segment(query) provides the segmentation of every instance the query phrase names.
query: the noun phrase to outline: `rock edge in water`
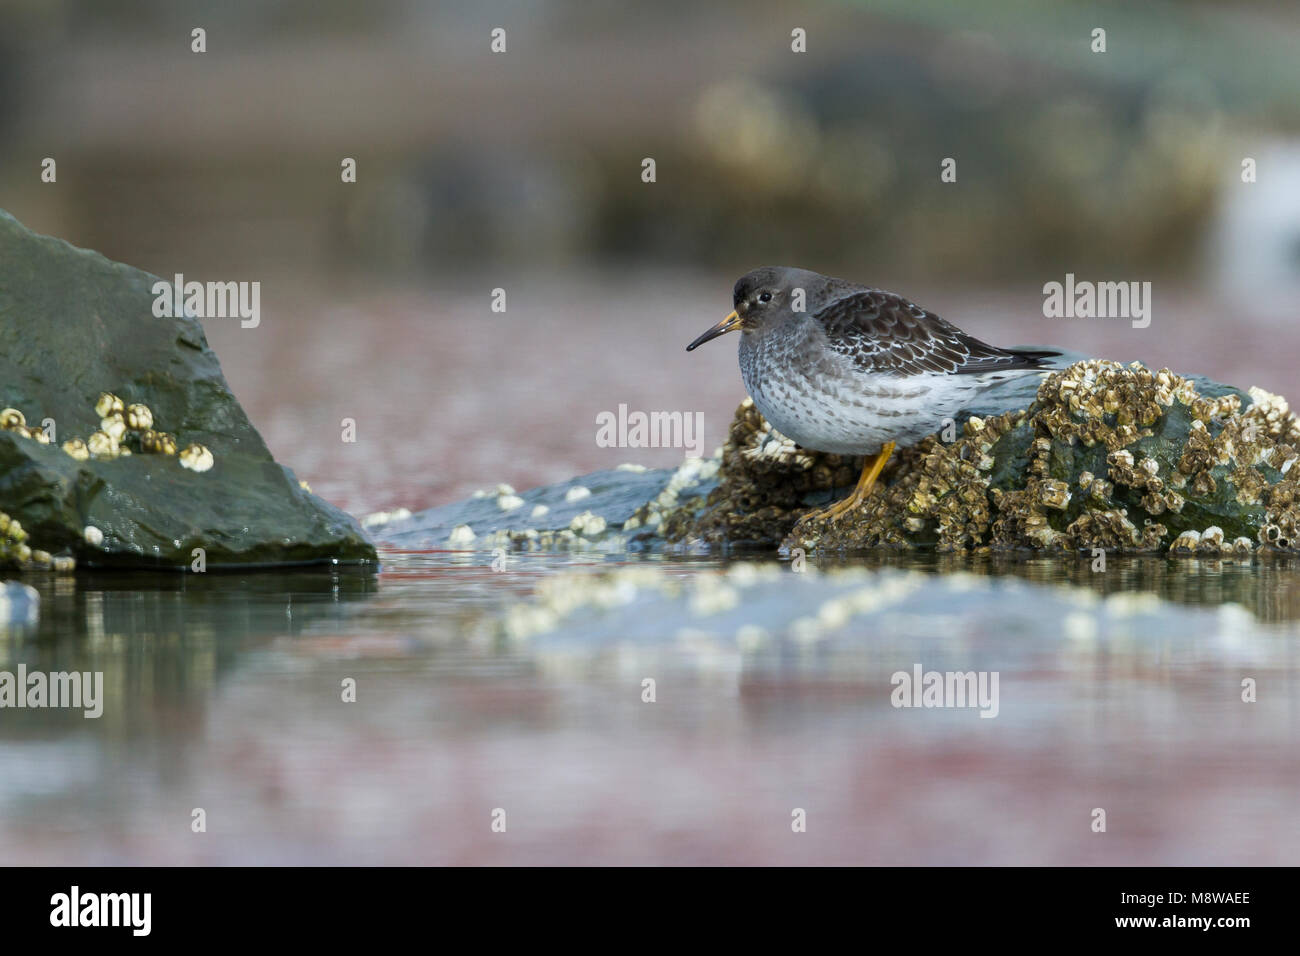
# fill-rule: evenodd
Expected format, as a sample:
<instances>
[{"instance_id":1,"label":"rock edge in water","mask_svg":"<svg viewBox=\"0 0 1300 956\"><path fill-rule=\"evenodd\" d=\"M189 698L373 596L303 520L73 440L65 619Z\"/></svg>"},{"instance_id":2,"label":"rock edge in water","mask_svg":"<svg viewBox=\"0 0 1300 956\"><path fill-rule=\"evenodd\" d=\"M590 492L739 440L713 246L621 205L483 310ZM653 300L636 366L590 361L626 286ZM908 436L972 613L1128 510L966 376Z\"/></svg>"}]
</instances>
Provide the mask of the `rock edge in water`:
<instances>
[{"instance_id":1,"label":"rock edge in water","mask_svg":"<svg viewBox=\"0 0 1300 956\"><path fill-rule=\"evenodd\" d=\"M200 547L205 570L375 560L375 550L354 518L313 495L272 456L230 390L197 319L154 316L154 276L54 238L37 235L0 210L0 407L6 410L0 434L0 566L62 570L71 564L184 570L193 568ZM103 400L120 396L111 409Z\"/></svg>"}]
</instances>

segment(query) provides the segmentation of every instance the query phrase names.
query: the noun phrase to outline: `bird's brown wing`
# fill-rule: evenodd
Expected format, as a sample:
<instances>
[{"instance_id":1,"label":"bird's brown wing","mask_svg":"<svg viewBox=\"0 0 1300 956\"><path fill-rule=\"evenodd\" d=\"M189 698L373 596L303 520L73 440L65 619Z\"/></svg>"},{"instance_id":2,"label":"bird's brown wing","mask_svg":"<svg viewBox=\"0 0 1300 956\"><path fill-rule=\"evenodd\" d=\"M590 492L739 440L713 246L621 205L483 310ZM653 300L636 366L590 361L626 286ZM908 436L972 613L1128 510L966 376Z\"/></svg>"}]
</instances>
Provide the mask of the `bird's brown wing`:
<instances>
[{"instance_id":1,"label":"bird's brown wing","mask_svg":"<svg viewBox=\"0 0 1300 956\"><path fill-rule=\"evenodd\" d=\"M944 320L898 295L880 290L869 289L840 298L812 316L826 331L830 348L846 355L863 371L900 376L939 373L966 374L1042 367L1041 360L1056 353L1000 349L974 338Z\"/></svg>"}]
</instances>

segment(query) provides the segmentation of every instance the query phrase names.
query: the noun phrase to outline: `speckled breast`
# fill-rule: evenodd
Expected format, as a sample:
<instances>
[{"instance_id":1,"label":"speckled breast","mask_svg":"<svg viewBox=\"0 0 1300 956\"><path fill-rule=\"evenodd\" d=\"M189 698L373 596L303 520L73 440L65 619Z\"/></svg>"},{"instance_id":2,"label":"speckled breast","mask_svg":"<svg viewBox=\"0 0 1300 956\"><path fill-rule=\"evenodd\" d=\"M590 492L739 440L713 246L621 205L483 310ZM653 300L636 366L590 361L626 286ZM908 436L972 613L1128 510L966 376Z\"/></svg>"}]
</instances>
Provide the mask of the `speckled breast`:
<instances>
[{"instance_id":1,"label":"speckled breast","mask_svg":"<svg viewBox=\"0 0 1300 956\"><path fill-rule=\"evenodd\" d=\"M856 368L848 357L829 350L802 347L800 342L787 337L742 335L739 351L741 373L747 389L759 410L774 428L806 448L825 452L856 455L875 453L887 441L908 444L938 429L967 390L949 376L900 377L868 373Z\"/></svg>"}]
</instances>

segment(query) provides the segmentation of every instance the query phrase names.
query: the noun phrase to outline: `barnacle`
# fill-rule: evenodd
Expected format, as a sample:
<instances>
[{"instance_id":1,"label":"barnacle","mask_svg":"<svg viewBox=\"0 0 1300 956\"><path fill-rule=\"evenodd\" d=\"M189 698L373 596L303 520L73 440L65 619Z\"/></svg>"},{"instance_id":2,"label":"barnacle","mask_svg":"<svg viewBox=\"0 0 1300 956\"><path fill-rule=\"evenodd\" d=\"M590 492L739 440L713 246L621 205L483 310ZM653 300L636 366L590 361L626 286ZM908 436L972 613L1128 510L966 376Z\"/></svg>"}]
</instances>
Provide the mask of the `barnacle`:
<instances>
[{"instance_id":1,"label":"barnacle","mask_svg":"<svg viewBox=\"0 0 1300 956\"><path fill-rule=\"evenodd\" d=\"M110 435L102 431L95 431L85 442L90 455L95 458L113 459L119 456L120 448L118 441Z\"/></svg>"},{"instance_id":2,"label":"barnacle","mask_svg":"<svg viewBox=\"0 0 1300 956\"><path fill-rule=\"evenodd\" d=\"M142 404L132 404L126 408L125 419L126 425L133 430L143 431L153 428L154 421L152 413L148 407Z\"/></svg>"},{"instance_id":3,"label":"barnacle","mask_svg":"<svg viewBox=\"0 0 1300 956\"><path fill-rule=\"evenodd\" d=\"M127 424L121 412L115 412L101 419L100 430L111 437L116 441L120 442L125 436L127 428Z\"/></svg>"},{"instance_id":4,"label":"barnacle","mask_svg":"<svg viewBox=\"0 0 1300 956\"><path fill-rule=\"evenodd\" d=\"M152 430L141 431L140 438L141 450L147 453L173 456L177 454L177 447L175 439L172 435Z\"/></svg>"},{"instance_id":5,"label":"barnacle","mask_svg":"<svg viewBox=\"0 0 1300 956\"><path fill-rule=\"evenodd\" d=\"M63 450L70 456L77 460L83 461L89 459L90 453L86 442L78 437L65 441L62 445Z\"/></svg>"},{"instance_id":6,"label":"barnacle","mask_svg":"<svg viewBox=\"0 0 1300 956\"><path fill-rule=\"evenodd\" d=\"M180 464L187 469L197 472L206 472L214 466L214 457L211 451L201 444L194 443L188 446L179 454Z\"/></svg>"},{"instance_id":7,"label":"barnacle","mask_svg":"<svg viewBox=\"0 0 1300 956\"><path fill-rule=\"evenodd\" d=\"M116 413L123 413L125 409L122 400L112 393L105 392L100 394L94 407L97 415L101 419L106 418Z\"/></svg>"}]
</instances>

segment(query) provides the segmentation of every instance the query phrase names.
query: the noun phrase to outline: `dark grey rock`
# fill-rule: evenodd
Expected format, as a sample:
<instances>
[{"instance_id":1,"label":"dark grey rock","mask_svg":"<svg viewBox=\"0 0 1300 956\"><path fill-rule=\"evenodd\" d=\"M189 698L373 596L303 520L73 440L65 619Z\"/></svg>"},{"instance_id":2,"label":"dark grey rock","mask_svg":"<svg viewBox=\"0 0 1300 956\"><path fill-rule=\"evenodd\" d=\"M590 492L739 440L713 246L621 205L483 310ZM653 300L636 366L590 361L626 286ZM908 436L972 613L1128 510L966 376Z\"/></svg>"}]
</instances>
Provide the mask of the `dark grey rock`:
<instances>
[{"instance_id":1,"label":"dark grey rock","mask_svg":"<svg viewBox=\"0 0 1300 956\"><path fill-rule=\"evenodd\" d=\"M205 548L207 568L374 561L374 550L355 519L300 487L291 470L277 464L231 392L197 319L153 316L155 277L54 238L37 235L0 211L0 404L21 410L31 426L53 418L59 443L45 445L11 432L0 432L0 509L21 522L32 548L75 555L78 564L185 569L190 567L192 548ZM118 459L77 461L58 446L69 438L88 438L100 425L93 406L102 391L150 407L157 429L174 435L180 448L195 442L210 448L216 465L200 474L182 468L176 456L137 454ZM102 531L102 544L88 543L83 532L90 525Z\"/></svg>"}]
</instances>

